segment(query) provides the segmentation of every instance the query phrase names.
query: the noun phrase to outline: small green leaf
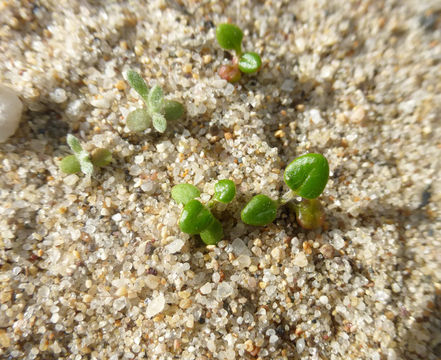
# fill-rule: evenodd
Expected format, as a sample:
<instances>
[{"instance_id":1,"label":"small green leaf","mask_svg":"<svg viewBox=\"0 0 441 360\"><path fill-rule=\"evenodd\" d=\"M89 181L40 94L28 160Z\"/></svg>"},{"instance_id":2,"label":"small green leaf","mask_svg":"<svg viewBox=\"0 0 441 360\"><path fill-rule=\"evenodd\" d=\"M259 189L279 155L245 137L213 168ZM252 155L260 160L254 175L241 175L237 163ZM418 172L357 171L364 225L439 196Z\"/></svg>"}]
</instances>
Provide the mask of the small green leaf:
<instances>
[{"instance_id":1,"label":"small green leaf","mask_svg":"<svg viewBox=\"0 0 441 360\"><path fill-rule=\"evenodd\" d=\"M235 50L237 54L241 54L241 44L243 37L243 33L240 28L232 24L225 23L217 26L216 31L216 37L218 42L221 47L227 50Z\"/></svg>"},{"instance_id":2,"label":"small green leaf","mask_svg":"<svg viewBox=\"0 0 441 360\"><path fill-rule=\"evenodd\" d=\"M253 197L244 208L241 213L241 218L244 223L251 225L259 226L263 226L268 224L272 222L276 218L278 206L276 201L273 200L267 196L262 194L260 194Z\"/></svg>"},{"instance_id":3,"label":"small green leaf","mask_svg":"<svg viewBox=\"0 0 441 360\"><path fill-rule=\"evenodd\" d=\"M81 169L80 164L78 160L75 155L69 155L61 160L60 165L60 170L67 174L72 174L80 171Z\"/></svg>"},{"instance_id":4,"label":"small green leaf","mask_svg":"<svg viewBox=\"0 0 441 360\"><path fill-rule=\"evenodd\" d=\"M239 67L240 71L241 71L248 74L257 72L260 68L262 64L262 62L260 57L257 53L253 52L248 52L243 54L240 58L239 63Z\"/></svg>"},{"instance_id":5,"label":"small green leaf","mask_svg":"<svg viewBox=\"0 0 441 360\"><path fill-rule=\"evenodd\" d=\"M231 202L235 196L236 192L236 187L234 182L230 180L226 179L217 182L214 189L215 191L214 196L216 200L225 204Z\"/></svg>"},{"instance_id":6,"label":"small green leaf","mask_svg":"<svg viewBox=\"0 0 441 360\"><path fill-rule=\"evenodd\" d=\"M150 126L151 122L151 120L150 116L145 108L140 108L142 109L137 109L131 112L127 117L126 123L128 128L132 131L135 132L139 132L143 131Z\"/></svg>"},{"instance_id":7,"label":"small green leaf","mask_svg":"<svg viewBox=\"0 0 441 360\"><path fill-rule=\"evenodd\" d=\"M160 112L162 108L163 102L163 92L161 88L156 85L149 91L148 96L147 103L148 109L151 113Z\"/></svg>"},{"instance_id":8,"label":"small green leaf","mask_svg":"<svg viewBox=\"0 0 441 360\"><path fill-rule=\"evenodd\" d=\"M286 167L284 174L284 182L295 192L300 196L307 199L313 199L319 196L323 191L327 183L329 176L329 165L327 160L323 155L314 153L306 154L295 159Z\"/></svg>"},{"instance_id":9,"label":"small green leaf","mask_svg":"<svg viewBox=\"0 0 441 360\"><path fill-rule=\"evenodd\" d=\"M306 199L302 199L301 203L289 203L290 208L294 208L296 214L296 218L298 223L302 228L310 230L318 228L322 226L324 222L325 217L322 205L318 199L314 199L310 200Z\"/></svg>"},{"instance_id":10,"label":"small green leaf","mask_svg":"<svg viewBox=\"0 0 441 360\"><path fill-rule=\"evenodd\" d=\"M103 167L111 163L112 159L112 153L108 150L104 148L96 148L92 153L90 158L93 165L97 167Z\"/></svg>"},{"instance_id":11,"label":"small green leaf","mask_svg":"<svg viewBox=\"0 0 441 360\"><path fill-rule=\"evenodd\" d=\"M165 117L167 121L173 121L178 119L182 117L184 113L184 108L182 104L176 101L170 100L165 100L163 106L163 112Z\"/></svg>"},{"instance_id":12,"label":"small green leaf","mask_svg":"<svg viewBox=\"0 0 441 360\"><path fill-rule=\"evenodd\" d=\"M165 118L162 114L158 113L153 113L152 116L152 122L153 126L158 132L162 133L166 130L167 124L167 122Z\"/></svg>"},{"instance_id":13,"label":"small green leaf","mask_svg":"<svg viewBox=\"0 0 441 360\"><path fill-rule=\"evenodd\" d=\"M191 200L192 200L200 195L200 192L198 188L193 185L189 184L179 184L172 187L171 191L171 195L172 197L177 203L186 204Z\"/></svg>"},{"instance_id":14,"label":"small green leaf","mask_svg":"<svg viewBox=\"0 0 441 360\"><path fill-rule=\"evenodd\" d=\"M234 83L240 80L241 77L241 73L237 64L231 64L229 65L221 65L219 68L218 73L221 78L231 83Z\"/></svg>"},{"instance_id":15,"label":"small green leaf","mask_svg":"<svg viewBox=\"0 0 441 360\"><path fill-rule=\"evenodd\" d=\"M146 103L147 101L149 90L145 82L141 76L135 71L131 70L129 70L126 75L127 79L127 80L130 85L142 98Z\"/></svg>"},{"instance_id":16,"label":"small green leaf","mask_svg":"<svg viewBox=\"0 0 441 360\"><path fill-rule=\"evenodd\" d=\"M217 244L221 239L222 241L223 235L224 235L222 226L218 219L214 218L214 219L210 225L204 230L199 234L203 242L207 245L213 245Z\"/></svg>"},{"instance_id":17,"label":"small green leaf","mask_svg":"<svg viewBox=\"0 0 441 360\"><path fill-rule=\"evenodd\" d=\"M200 201L194 199L191 200L185 205L180 217L179 224L181 231L192 235L197 234L204 230L211 224L214 219L214 217L211 213Z\"/></svg>"},{"instance_id":18,"label":"small green leaf","mask_svg":"<svg viewBox=\"0 0 441 360\"><path fill-rule=\"evenodd\" d=\"M67 137L67 142L72 151L76 154L82 153L83 149L78 139L74 136L70 134L68 134Z\"/></svg>"}]
</instances>

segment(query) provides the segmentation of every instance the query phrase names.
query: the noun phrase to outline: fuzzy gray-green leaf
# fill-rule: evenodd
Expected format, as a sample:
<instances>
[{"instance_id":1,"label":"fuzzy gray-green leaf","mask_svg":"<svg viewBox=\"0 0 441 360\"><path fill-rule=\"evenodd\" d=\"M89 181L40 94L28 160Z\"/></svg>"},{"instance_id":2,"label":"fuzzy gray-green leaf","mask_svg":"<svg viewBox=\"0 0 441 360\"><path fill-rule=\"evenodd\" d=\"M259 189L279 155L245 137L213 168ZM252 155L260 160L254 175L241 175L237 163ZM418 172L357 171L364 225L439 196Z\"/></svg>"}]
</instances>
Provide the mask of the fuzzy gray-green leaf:
<instances>
[{"instance_id":1,"label":"fuzzy gray-green leaf","mask_svg":"<svg viewBox=\"0 0 441 360\"><path fill-rule=\"evenodd\" d=\"M153 113L152 116L152 122L153 126L158 132L162 133L166 130L167 124L165 117L162 114L158 113Z\"/></svg>"},{"instance_id":2,"label":"fuzzy gray-green leaf","mask_svg":"<svg viewBox=\"0 0 441 360\"><path fill-rule=\"evenodd\" d=\"M142 97L145 102L147 102L147 101L149 90L145 82L141 76L135 71L131 70L129 70L126 75L127 79L127 80L132 88Z\"/></svg>"},{"instance_id":3,"label":"fuzzy gray-green leaf","mask_svg":"<svg viewBox=\"0 0 441 360\"><path fill-rule=\"evenodd\" d=\"M151 122L151 120L150 116L145 108L140 108L142 109L137 109L131 112L128 116L126 122L127 126L131 131L136 132L140 132L145 130L146 128L150 126Z\"/></svg>"},{"instance_id":4,"label":"fuzzy gray-green leaf","mask_svg":"<svg viewBox=\"0 0 441 360\"><path fill-rule=\"evenodd\" d=\"M159 112L162 110L163 100L163 92L161 88L159 86L155 85L149 92L147 102L148 108L151 113Z\"/></svg>"}]
</instances>

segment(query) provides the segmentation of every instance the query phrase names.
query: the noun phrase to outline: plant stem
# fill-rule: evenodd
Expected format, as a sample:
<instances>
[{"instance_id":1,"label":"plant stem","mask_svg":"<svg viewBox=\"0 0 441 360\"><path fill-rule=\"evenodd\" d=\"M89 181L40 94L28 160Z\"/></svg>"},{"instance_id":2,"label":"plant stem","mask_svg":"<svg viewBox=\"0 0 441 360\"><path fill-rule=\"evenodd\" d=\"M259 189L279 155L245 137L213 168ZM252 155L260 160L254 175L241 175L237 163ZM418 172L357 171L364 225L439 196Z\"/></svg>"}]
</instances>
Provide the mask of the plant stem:
<instances>
[{"instance_id":1,"label":"plant stem","mask_svg":"<svg viewBox=\"0 0 441 360\"><path fill-rule=\"evenodd\" d=\"M210 209L215 205L216 202L217 201L212 198L206 205L206 207Z\"/></svg>"},{"instance_id":2,"label":"plant stem","mask_svg":"<svg viewBox=\"0 0 441 360\"><path fill-rule=\"evenodd\" d=\"M294 191L290 190L281 197L278 201L278 205L281 206L282 206L294 199L297 195Z\"/></svg>"}]
</instances>

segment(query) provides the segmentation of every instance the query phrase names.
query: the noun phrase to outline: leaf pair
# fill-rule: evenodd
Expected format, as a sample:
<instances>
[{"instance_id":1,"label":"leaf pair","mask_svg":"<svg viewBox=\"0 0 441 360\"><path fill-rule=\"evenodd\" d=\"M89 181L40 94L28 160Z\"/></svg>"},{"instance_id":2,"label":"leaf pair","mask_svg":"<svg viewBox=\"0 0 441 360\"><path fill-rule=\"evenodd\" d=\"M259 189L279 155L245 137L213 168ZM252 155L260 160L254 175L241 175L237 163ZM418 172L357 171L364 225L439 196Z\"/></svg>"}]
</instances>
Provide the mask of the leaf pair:
<instances>
[{"instance_id":1,"label":"leaf pair","mask_svg":"<svg viewBox=\"0 0 441 360\"><path fill-rule=\"evenodd\" d=\"M182 104L176 101L164 99L163 89L156 85L149 90L145 82L139 74L132 70L127 71L127 80L132 88L138 93L146 104L146 108L133 110L127 117L127 125L130 130L136 132L140 132L146 130L151 124L159 132L163 133L166 129L167 125L167 120L171 121L179 119L183 115L184 111Z\"/></svg>"},{"instance_id":2,"label":"leaf pair","mask_svg":"<svg viewBox=\"0 0 441 360\"><path fill-rule=\"evenodd\" d=\"M181 231L193 235L199 234L204 243L208 245L213 245L220 241L223 237L223 231L221 223L213 215L207 206L205 206L199 201L194 198L201 196L198 188L190 184L179 184L172 187L171 196L175 201L184 205L184 207L180 217L179 224ZM223 203L228 203L232 201L236 192L235 184L230 180L221 180L215 184L215 192L214 199Z\"/></svg>"},{"instance_id":3,"label":"leaf pair","mask_svg":"<svg viewBox=\"0 0 441 360\"><path fill-rule=\"evenodd\" d=\"M257 72L260 68L262 64L260 56L255 52L248 52L242 53L241 45L243 37L243 33L240 28L232 24L225 23L217 26L216 31L216 37L221 47L227 50L235 50L238 59L235 59L231 65L222 65L219 70L219 75L224 79L233 83L238 81L241 76L241 72L244 73L249 74Z\"/></svg>"},{"instance_id":4,"label":"leaf pair","mask_svg":"<svg viewBox=\"0 0 441 360\"><path fill-rule=\"evenodd\" d=\"M93 172L94 166L101 167L108 165L112 160L112 156L109 150L102 148L97 148L90 154L83 149L79 141L75 136L68 134L67 137L67 142L74 154L63 158L60 164L60 169L67 174L72 174L81 171L86 175L91 176Z\"/></svg>"},{"instance_id":5,"label":"leaf pair","mask_svg":"<svg viewBox=\"0 0 441 360\"><path fill-rule=\"evenodd\" d=\"M292 191L288 198L277 201L270 199L268 196L261 194L254 196L247 204L241 212L241 217L243 222L250 225L263 226L272 222L276 217L278 207L286 203L297 195L305 199L301 203L292 205L294 206L299 224L305 228L312 228L320 226L323 221L323 212L320 203L315 199L322 193L327 183L329 176L329 165L327 159L321 154L310 153L299 157L293 160L286 168L284 174L284 181Z\"/></svg>"}]
</instances>

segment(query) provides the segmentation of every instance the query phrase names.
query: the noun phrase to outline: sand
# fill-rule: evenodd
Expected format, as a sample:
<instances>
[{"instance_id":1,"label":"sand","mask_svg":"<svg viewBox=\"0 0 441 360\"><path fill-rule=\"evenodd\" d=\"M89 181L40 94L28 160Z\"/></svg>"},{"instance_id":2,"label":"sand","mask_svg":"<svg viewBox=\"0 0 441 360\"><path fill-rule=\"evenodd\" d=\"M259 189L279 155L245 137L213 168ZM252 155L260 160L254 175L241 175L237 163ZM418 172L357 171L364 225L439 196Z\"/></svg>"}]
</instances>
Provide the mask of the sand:
<instances>
[{"instance_id":1,"label":"sand","mask_svg":"<svg viewBox=\"0 0 441 360\"><path fill-rule=\"evenodd\" d=\"M441 8L438 1L239 1L225 2L189 0L151 1L0 1L0 82L17 92L25 107L19 129L0 149L0 357L6 359L383 359L439 359L441 355L441 183L439 179L441 151ZM308 232L297 226L293 215L284 207L272 225L253 228L240 222L240 210L253 195L263 193L276 199L288 190L283 181L283 169L293 158L308 152L324 153L330 163L330 179L320 199L327 213L324 228ZM203 203L210 200L216 180L230 178L237 184L237 196L230 205L216 205L214 212L224 226L225 238L216 246L205 247L197 236L184 235L176 224L182 207L171 200L170 191L173 185L188 182L200 188ZM143 104L123 78L128 68L138 71L150 86L160 84L169 99L181 101L187 110L183 119L170 123L164 135L152 130L133 135L124 124L128 113ZM215 40L215 25L229 20L244 29L244 49L260 53L264 64L257 75L244 76L235 86L218 77L218 66L231 61ZM80 173L66 176L59 169L59 161L70 153L65 137L70 133L78 137L87 151L100 146L111 150L115 161L89 178Z\"/></svg>"}]
</instances>

